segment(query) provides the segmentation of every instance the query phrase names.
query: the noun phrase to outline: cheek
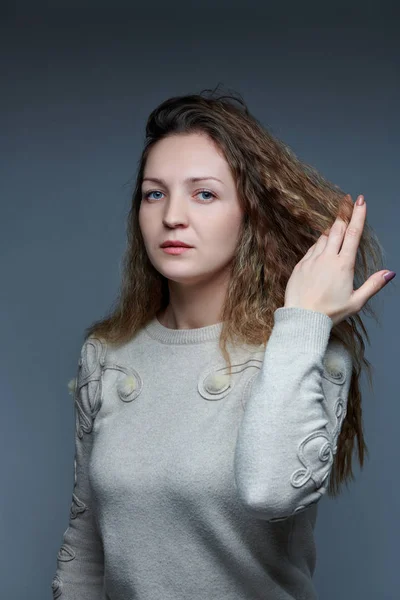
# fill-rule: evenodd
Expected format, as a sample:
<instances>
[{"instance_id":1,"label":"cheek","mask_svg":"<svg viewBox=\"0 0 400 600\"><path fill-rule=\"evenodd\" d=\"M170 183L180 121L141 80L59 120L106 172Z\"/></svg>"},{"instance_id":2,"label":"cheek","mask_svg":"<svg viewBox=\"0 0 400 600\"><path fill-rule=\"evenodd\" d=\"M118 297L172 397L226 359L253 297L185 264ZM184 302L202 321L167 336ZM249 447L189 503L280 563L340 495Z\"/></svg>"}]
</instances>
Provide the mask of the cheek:
<instances>
[{"instance_id":1,"label":"cheek","mask_svg":"<svg viewBox=\"0 0 400 600\"><path fill-rule=\"evenodd\" d=\"M206 251L214 252L218 252L218 254L231 255L236 249L240 231L240 222L238 225L237 221L230 220L226 220L217 224L215 221L207 232L205 242L205 247Z\"/></svg>"},{"instance_id":2,"label":"cheek","mask_svg":"<svg viewBox=\"0 0 400 600\"><path fill-rule=\"evenodd\" d=\"M213 223L213 233L215 237L222 239L227 243L230 242L231 244L236 241L240 233L242 221L242 216L236 213L222 215L220 219L216 219Z\"/></svg>"}]
</instances>

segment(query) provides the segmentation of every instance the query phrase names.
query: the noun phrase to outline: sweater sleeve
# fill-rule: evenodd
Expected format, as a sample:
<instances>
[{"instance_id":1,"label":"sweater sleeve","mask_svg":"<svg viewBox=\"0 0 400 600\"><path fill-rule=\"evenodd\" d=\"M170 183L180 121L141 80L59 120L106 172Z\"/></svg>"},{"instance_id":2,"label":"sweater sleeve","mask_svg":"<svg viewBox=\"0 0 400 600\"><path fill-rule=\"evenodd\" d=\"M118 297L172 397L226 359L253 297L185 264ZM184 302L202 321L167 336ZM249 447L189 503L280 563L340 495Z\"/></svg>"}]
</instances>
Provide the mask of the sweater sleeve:
<instances>
[{"instance_id":1,"label":"sweater sleeve","mask_svg":"<svg viewBox=\"0 0 400 600\"><path fill-rule=\"evenodd\" d=\"M101 373L99 358L104 347L101 341L93 337L85 341L81 349L77 378L74 382L75 447L74 466L74 482L68 527L63 535L62 544L57 555L57 568L51 584L53 599L68 600L101 600L103 596L103 585L104 563L102 542L96 524L88 474L88 469L93 439L93 421L100 407L101 395Z\"/></svg>"},{"instance_id":2,"label":"sweater sleeve","mask_svg":"<svg viewBox=\"0 0 400 600\"><path fill-rule=\"evenodd\" d=\"M274 312L274 324L259 371L253 378L251 389L245 404L236 442L234 461L234 474L238 496L247 509L258 518L270 521L283 520L317 502L326 491L333 462L337 449L337 441L347 410L347 402L352 370L351 354L342 343L329 336L334 322L324 313L296 307L281 307Z\"/></svg>"}]
</instances>

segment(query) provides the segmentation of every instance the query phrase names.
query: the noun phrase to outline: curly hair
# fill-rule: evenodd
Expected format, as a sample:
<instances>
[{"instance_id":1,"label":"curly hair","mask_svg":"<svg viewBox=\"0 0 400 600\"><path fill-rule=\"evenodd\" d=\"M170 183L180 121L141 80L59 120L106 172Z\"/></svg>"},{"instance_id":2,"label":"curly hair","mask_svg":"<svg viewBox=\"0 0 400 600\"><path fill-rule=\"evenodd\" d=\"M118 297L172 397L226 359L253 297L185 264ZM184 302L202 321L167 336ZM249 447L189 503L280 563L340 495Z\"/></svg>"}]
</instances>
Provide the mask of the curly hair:
<instances>
[{"instance_id":1,"label":"curly hair","mask_svg":"<svg viewBox=\"0 0 400 600\"><path fill-rule=\"evenodd\" d=\"M152 266L147 254L138 221L143 173L149 152L156 142L168 136L195 133L206 135L215 142L226 158L236 183L239 199L244 211L244 219L231 270L231 276L222 311L223 325L219 342L222 353L230 368L231 364L227 346L228 340L238 343L261 345L267 343L274 323L274 311L284 305L285 289L293 269L322 233L330 229L338 215L348 224L353 211L353 203L339 187L331 183L314 168L298 159L292 150L275 136L252 115L239 93L221 95L215 90L206 89L197 94L172 97L164 101L151 112L146 123L144 148L140 157L127 224L127 245L122 261L122 278L119 294L105 318L96 321L86 329L86 338L94 334L114 346L127 342L162 309L169 304L168 280ZM359 463L363 468L365 453L369 455L363 432L360 381L362 368L366 367L371 387L371 364L365 357L363 334L370 345L370 340L360 315L356 314L333 326L330 336L340 340L352 354L353 365L346 416L342 425L327 492L329 496L338 496L342 484L355 477L351 466L356 437ZM366 220L357 253L354 277L357 288L373 273L383 268L384 250ZM379 318L368 301L361 310L379 322Z\"/></svg>"}]
</instances>

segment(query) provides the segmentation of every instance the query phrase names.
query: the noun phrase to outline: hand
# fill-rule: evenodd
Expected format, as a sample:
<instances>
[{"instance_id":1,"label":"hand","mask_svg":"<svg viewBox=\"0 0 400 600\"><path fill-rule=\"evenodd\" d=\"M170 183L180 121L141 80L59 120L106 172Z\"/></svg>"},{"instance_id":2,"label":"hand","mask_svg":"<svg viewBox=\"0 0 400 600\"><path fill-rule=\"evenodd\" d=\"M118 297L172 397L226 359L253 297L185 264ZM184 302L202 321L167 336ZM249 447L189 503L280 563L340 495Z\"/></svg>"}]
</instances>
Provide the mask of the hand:
<instances>
[{"instance_id":1,"label":"hand","mask_svg":"<svg viewBox=\"0 0 400 600\"><path fill-rule=\"evenodd\" d=\"M347 228L345 222L341 218L337 217L328 234L323 233L295 267L288 281L285 294L285 307L297 307L309 309L326 314L332 319L334 325L355 314L360 311L368 300L385 286L387 282L383 277L387 270L377 272L369 277L365 283L357 290L353 290L354 271L357 251L366 219L366 206L365 202L361 205L354 204L352 217ZM351 196L347 197L352 201Z\"/></svg>"}]
</instances>

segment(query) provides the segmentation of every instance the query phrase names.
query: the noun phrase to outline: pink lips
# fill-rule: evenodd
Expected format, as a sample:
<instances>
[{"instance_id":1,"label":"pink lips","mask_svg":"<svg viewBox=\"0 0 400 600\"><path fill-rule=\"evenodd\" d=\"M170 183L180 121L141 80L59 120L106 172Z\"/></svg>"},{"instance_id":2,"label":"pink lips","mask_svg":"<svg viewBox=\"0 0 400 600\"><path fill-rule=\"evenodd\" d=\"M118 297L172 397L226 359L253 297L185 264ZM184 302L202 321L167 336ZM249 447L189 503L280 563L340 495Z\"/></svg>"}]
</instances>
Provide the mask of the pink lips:
<instances>
[{"instance_id":1,"label":"pink lips","mask_svg":"<svg viewBox=\"0 0 400 600\"><path fill-rule=\"evenodd\" d=\"M168 246L166 247L160 248L165 252L169 254L174 255L182 254L182 253L191 249L193 249L189 247L179 246Z\"/></svg>"}]
</instances>

